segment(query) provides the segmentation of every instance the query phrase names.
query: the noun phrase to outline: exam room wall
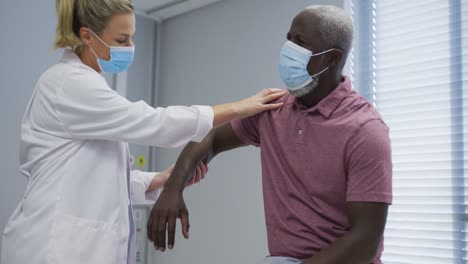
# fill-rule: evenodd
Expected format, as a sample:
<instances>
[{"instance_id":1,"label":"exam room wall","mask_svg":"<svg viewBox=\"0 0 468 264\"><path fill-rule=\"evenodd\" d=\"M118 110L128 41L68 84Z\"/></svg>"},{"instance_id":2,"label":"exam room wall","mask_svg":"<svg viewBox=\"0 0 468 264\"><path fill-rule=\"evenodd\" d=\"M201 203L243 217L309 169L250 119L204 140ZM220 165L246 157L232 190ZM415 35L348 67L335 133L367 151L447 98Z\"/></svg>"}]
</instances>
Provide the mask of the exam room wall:
<instances>
[{"instance_id":1,"label":"exam room wall","mask_svg":"<svg viewBox=\"0 0 468 264\"><path fill-rule=\"evenodd\" d=\"M14 1L3 1L0 10L0 23L2 27L0 46L0 57L2 61L0 68L0 79L2 83L0 87L0 118L1 122L0 139L1 150L0 155L0 228L3 234L3 229L13 211L22 197L27 179L18 172L19 160L20 123L27 103L33 91L34 86L42 72L59 59L59 55L52 51L56 20L55 13L55 0L44 1L16 0ZM0 238L0 247L2 242Z\"/></svg>"},{"instance_id":2,"label":"exam room wall","mask_svg":"<svg viewBox=\"0 0 468 264\"><path fill-rule=\"evenodd\" d=\"M277 68L280 47L284 44L287 31L294 16L306 6L312 4L331 4L343 7L343 0L326 1L242 0L227 0L169 20L162 24L161 67L159 86L159 105L164 106L176 104L206 104L210 105L237 100L255 93L262 88L271 87L282 87ZM252 263L268 254L264 219L259 148L247 147L222 154L212 161L207 177L202 183L187 190L185 198L190 213L191 227L189 240L185 241L180 234L180 226L178 226L175 250L154 255L158 264L183 263L229 264ZM171 151L158 149L156 157L157 167L165 167L175 162L180 150Z\"/></svg>"},{"instance_id":3,"label":"exam room wall","mask_svg":"<svg viewBox=\"0 0 468 264\"><path fill-rule=\"evenodd\" d=\"M0 118L1 122L0 139L0 167L2 171L0 175L0 230L2 231L10 216L22 197L26 184L26 178L18 172L19 161L20 123L26 106L40 75L50 66L56 63L61 58L61 51L53 52L52 47L56 27L55 0L40 1L20 0L13 1L3 1L0 10L0 23L4 25L0 47L0 53L3 63L0 67L0 79L2 83L0 87ZM135 45L137 46L134 64L128 73L128 84L126 95L129 100L133 101L144 100L148 103L151 103L150 97L153 78L154 39L155 23L147 18L137 16L137 33L134 39ZM133 155L147 155L148 147L132 145L131 150ZM112 76L106 76L112 86ZM2 242L0 238L0 247Z\"/></svg>"}]
</instances>

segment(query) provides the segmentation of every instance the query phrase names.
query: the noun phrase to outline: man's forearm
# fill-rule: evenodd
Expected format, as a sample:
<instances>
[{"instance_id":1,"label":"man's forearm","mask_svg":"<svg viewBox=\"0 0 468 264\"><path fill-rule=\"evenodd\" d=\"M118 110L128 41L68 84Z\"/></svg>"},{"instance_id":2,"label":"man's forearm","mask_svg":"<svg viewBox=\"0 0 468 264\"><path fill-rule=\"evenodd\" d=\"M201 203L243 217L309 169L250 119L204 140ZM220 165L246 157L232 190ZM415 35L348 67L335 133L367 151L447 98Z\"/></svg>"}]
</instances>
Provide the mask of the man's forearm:
<instances>
[{"instance_id":1,"label":"man's forearm","mask_svg":"<svg viewBox=\"0 0 468 264\"><path fill-rule=\"evenodd\" d=\"M184 148L177 161L169 179L165 184L165 188L171 188L182 192L186 183L194 172L200 162L204 162L206 164L219 153L245 145L235 134L230 123L229 123L217 128L213 129L205 139L200 143L191 142Z\"/></svg>"},{"instance_id":2,"label":"man's forearm","mask_svg":"<svg viewBox=\"0 0 468 264\"><path fill-rule=\"evenodd\" d=\"M356 233L348 232L347 234L340 238L311 258L303 261L303 264L340 264L344 263L349 264L369 264L375 256L377 251L379 242L371 241L365 236Z\"/></svg>"},{"instance_id":3,"label":"man's forearm","mask_svg":"<svg viewBox=\"0 0 468 264\"><path fill-rule=\"evenodd\" d=\"M306 264L369 264L374 258L376 254L383 235L388 209L388 204L383 203L361 202L349 202L347 205L347 211L350 228L346 234L329 245L314 256L302 263Z\"/></svg>"},{"instance_id":4,"label":"man's forearm","mask_svg":"<svg viewBox=\"0 0 468 264\"><path fill-rule=\"evenodd\" d=\"M186 184L190 179L197 167L200 162L204 162L206 164L213 158L214 148L214 136L212 132L200 143L190 142L184 149L180 155L171 174L171 175L165 185L165 188L173 188L179 191L183 191Z\"/></svg>"}]
</instances>

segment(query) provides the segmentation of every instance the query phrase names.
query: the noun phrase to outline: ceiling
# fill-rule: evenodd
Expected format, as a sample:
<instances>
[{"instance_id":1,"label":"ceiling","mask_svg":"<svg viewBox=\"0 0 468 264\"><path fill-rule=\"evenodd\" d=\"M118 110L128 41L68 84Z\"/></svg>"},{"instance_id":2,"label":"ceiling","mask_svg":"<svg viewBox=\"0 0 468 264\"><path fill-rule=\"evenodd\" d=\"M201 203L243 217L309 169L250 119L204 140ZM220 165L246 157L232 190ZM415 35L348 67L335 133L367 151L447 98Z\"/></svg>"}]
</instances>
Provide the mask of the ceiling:
<instances>
[{"instance_id":1,"label":"ceiling","mask_svg":"<svg viewBox=\"0 0 468 264\"><path fill-rule=\"evenodd\" d=\"M222 0L132 0L136 10L136 13L156 20L161 21L193 10L213 3L221 1Z\"/></svg>"}]
</instances>

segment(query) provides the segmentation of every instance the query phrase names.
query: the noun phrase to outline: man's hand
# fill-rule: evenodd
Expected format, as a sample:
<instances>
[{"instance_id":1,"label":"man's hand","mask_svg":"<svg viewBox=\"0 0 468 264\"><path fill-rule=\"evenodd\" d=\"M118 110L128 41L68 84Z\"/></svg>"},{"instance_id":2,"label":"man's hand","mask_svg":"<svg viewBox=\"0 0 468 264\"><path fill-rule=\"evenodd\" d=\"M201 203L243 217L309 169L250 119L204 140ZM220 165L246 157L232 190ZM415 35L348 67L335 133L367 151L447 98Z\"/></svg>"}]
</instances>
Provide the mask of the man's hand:
<instances>
[{"instance_id":1,"label":"man's hand","mask_svg":"<svg viewBox=\"0 0 468 264\"><path fill-rule=\"evenodd\" d=\"M204 164L209 163L212 158L222 152L239 147L244 146L242 142L235 134L230 124L227 124L211 131L202 142L198 143L192 142L187 145L182 152L179 157L174 168L150 214L147 226L148 237L154 244L156 250L164 251L167 244L169 249L173 249L174 245L177 218L181 218L182 232L185 238L189 238L189 219L188 212L183 197L183 191L187 184L196 183L203 178L208 169ZM191 178L192 174L196 176Z\"/></svg>"},{"instance_id":2,"label":"man's hand","mask_svg":"<svg viewBox=\"0 0 468 264\"><path fill-rule=\"evenodd\" d=\"M168 238L167 240L169 249L172 249L174 245L176 228L176 222L177 218L181 218L182 230L183 235L187 240L189 237L189 215L184 201L182 192L174 189L164 189L153 208L150 215L147 226L148 239L153 242L156 250L165 251L166 247L166 227L167 229Z\"/></svg>"},{"instance_id":3,"label":"man's hand","mask_svg":"<svg viewBox=\"0 0 468 264\"><path fill-rule=\"evenodd\" d=\"M176 222L177 218L181 218L182 229L182 233L187 240L189 236L189 225L188 212L183 197L182 192L173 188L168 187L163 190L152 210L147 225L147 231L149 240L153 242L156 250L166 251L166 232L168 236L168 245L169 249L173 248L175 240ZM186 187L190 186L199 182L203 179L208 171L208 167L202 161L197 168L194 174L186 184ZM174 171L174 165L162 172L164 179L164 185Z\"/></svg>"}]
</instances>

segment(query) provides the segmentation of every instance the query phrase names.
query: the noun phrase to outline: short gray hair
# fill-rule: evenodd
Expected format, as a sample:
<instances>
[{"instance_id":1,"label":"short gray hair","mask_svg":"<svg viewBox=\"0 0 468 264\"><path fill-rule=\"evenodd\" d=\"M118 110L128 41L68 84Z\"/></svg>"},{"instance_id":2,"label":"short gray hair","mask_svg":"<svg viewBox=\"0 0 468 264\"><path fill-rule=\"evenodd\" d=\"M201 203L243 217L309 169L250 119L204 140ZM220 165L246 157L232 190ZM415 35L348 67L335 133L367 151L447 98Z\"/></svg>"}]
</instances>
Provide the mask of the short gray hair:
<instances>
[{"instance_id":1,"label":"short gray hair","mask_svg":"<svg viewBox=\"0 0 468 264\"><path fill-rule=\"evenodd\" d=\"M319 18L319 24L317 25L320 33L322 41L330 48L337 48L342 50L346 54L348 54L351 48L353 40L353 23L351 17L342 9L335 6L329 5L313 5L306 8L305 11L311 12Z\"/></svg>"}]
</instances>

